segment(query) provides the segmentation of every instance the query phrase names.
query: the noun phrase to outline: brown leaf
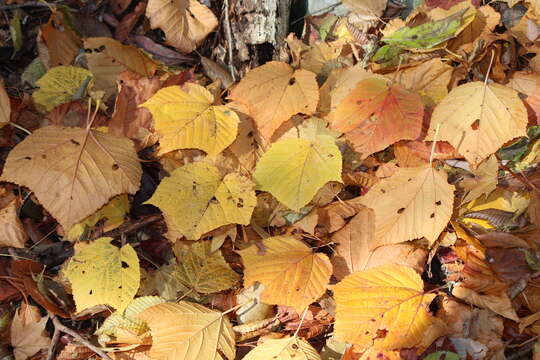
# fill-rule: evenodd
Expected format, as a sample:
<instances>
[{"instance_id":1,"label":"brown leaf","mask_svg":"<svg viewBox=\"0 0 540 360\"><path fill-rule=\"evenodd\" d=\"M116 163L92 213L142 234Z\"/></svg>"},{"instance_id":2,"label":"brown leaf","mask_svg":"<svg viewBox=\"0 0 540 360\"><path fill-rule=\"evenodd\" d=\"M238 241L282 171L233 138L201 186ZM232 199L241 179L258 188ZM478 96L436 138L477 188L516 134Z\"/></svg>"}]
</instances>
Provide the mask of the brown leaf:
<instances>
[{"instance_id":1,"label":"brown leaf","mask_svg":"<svg viewBox=\"0 0 540 360\"><path fill-rule=\"evenodd\" d=\"M129 34L133 28L139 20L140 16L144 15L146 8L146 2L139 2L133 11L125 15L121 20L115 30L114 38L122 42L128 38Z\"/></svg>"},{"instance_id":2,"label":"brown leaf","mask_svg":"<svg viewBox=\"0 0 540 360\"><path fill-rule=\"evenodd\" d=\"M15 360L26 360L41 350L48 348L51 340L46 334L45 327L48 320L48 317L41 318L38 308L22 302L21 306L15 314L11 325L10 334L11 344L14 348Z\"/></svg>"},{"instance_id":3,"label":"brown leaf","mask_svg":"<svg viewBox=\"0 0 540 360\"><path fill-rule=\"evenodd\" d=\"M42 37L48 49L50 60L49 66L52 67L62 65L70 65L78 54L82 44L81 40L70 28L65 22L63 13L59 11L55 11L51 16L47 24L42 27Z\"/></svg>"}]
</instances>

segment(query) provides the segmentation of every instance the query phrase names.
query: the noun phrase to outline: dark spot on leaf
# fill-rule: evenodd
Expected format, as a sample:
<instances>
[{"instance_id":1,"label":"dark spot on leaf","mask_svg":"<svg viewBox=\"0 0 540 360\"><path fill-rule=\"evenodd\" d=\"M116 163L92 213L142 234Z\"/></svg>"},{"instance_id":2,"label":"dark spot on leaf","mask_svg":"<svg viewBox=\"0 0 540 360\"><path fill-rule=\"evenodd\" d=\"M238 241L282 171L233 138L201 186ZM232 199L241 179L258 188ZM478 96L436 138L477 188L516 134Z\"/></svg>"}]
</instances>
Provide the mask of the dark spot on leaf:
<instances>
[{"instance_id":1,"label":"dark spot on leaf","mask_svg":"<svg viewBox=\"0 0 540 360\"><path fill-rule=\"evenodd\" d=\"M129 265L124 261L122 261L121 264L122 268L124 269L129 267Z\"/></svg>"},{"instance_id":2,"label":"dark spot on leaf","mask_svg":"<svg viewBox=\"0 0 540 360\"><path fill-rule=\"evenodd\" d=\"M294 290L299 291L300 291L300 288L297 288Z\"/></svg>"},{"instance_id":3,"label":"dark spot on leaf","mask_svg":"<svg viewBox=\"0 0 540 360\"><path fill-rule=\"evenodd\" d=\"M112 169L114 170L118 170L119 169L119 165L115 163L112 165Z\"/></svg>"},{"instance_id":4,"label":"dark spot on leaf","mask_svg":"<svg viewBox=\"0 0 540 360\"><path fill-rule=\"evenodd\" d=\"M397 210L398 215L399 214L404 213L402 212L406 209L405 208L401 208Z\"/></svg>"},{"instance_id":5,"label":"dark spot on leaf","mask_svg":"<svg viewBox=\"0 0 540 360\"><path fill-rule=\"evenodd\" d=\"M480 122L480 119L476 119L471 125L471 129L474 130L478 130Z\"/></svg>"},{"instance_id":6,"label":"dark spot on leaf","mask_svg":"<svg viewBox=\"0 0 540 360\"><path fill-rule=\"evenodd\" d=\"M247 137L251 137L249 138L253 137L253 131L249 131L247 135Z\"/></svg>"},{"instance_id":7,"label":"dark spot on leaf","mask_svg":"<svg viewBox=\"0 0 540 360\"><path fill-rule=\"evenodd\" d=\"M32 158L28 156L24 157L25 160L31 160Z\"/></svg>"},{"instance_id":8,"label":"dark spot on leaf","mask_svg":"<svg viewBox=\"0 0 540 360\"><path fill-rule=\"evenodd\" d=\"M382 191L380 192L384 194L387 192L383 189L379 190Z\"/></svg>"},{"instance_id":9,"label":"dark spot on leaf","mask_svg":"<svg viewBox=\"0 0 540 360\"><path fill-rule=\"evenodd\" d=\"M430 216L430 218L434 218L435 217L435 213L432 213Z\"/></svg>"},{"instance_id":10,"label":"dark spot on leaf","mask_svg":"<svg viewBox=\"0 0 540 360\"><path fill-rule=\"evenodd\" d=\"M70 139L70 142L75 145L78 146L81 144L77 141L73 139Z\"/></svg>"},{"instance_id":11,"label":"dark spot on leaf","mask_svg":"<svg viewBox=\"0 0 540 360\"><path fill-rule=\"evenodd\" d=\"M328 158L332 158L335 156L332 154L328 154Z\"/></svg>"},{"instance_id":12,"label":"dark spot on leaf","mask_svg":"<svg viewBox=\"0 0 540 360\"><path fill-rule=\"evenodd\" d=\"M408 180L408 182L412 181L412 178L408 178L407 182Z\"/></svg>"},{"instance_id":13,"label":"dark spot on leaf","mask_svg":"<svg viewBox=\"0 0 540 360\"><path fill-rule=\"evenodd\" d=\"M42 159L46 159L48 157L44 154L42 154L41 157Z\"/></svg>"},{"instance_id":14,"label":"dark spot on leaf","mask_svg":"<svg viewBox=\"0 0 540 360\"><path fill-rule=\"evenodd\" d=\"M216 197L214 195L210 200L210 202L216 204L218 202Z\"/></svg>"},{"instance_id":15,"label":"dark spot on leaf","mask_svg":"<svg viewBox=\"0 0 540 360\"><path fill-rule=\"evenodd\" d=\"M443 203L439 200L440 201L436 201L435 204L438 206L442 204Z\"/></svg>"},{"instance_id":16,"label":"dark spot on leaf","mask_svg":"<svg viewBox=\"0 0 540 360\"><path fill-rule=\"evenodd\" d=\"M292 344L291 346L294 350L298 349L298 345L296 344Z\"/></svg>"},{"instance_id":17,"label":"dark spot on leaf","mask_svg":"<svg viewBox=\"0 0 540 360\"><path fill-rule=\"evenodd\" d=\"M294 85L296 81L296 80L293 76L289 81L289 85Z\"/></svg>"},{"instance_id":18,"label":"dark spot on leaf","mask_svg":"<svg viewBox=\"0 0 540 360\"><path fill-rule=\"evenodd\" d=\"M241 198L239 198L237 204L236 204L238 208L243 208L244 204L243 206L243 199Z\"/></svg>"},{"instance_id":19,"label":"dark spot on leaf","mask_svg":"<svg viewBox=\"0 0 540 360\"><path fill-rule=\"evenodd\" d=\"M82 270L82 271L83 276L86 272L85 270Z\"/></svg>"},{"instance_id":20,"label":"dark spot on leaf","mask_svg":"<svg viewBox=\"0 0 540 360\"><path fill-rule=\"evenodd\" d=\"M90 290L89 293L89 295L92 295L93 294L93 290Z\"/></svg>"}]
</instances>

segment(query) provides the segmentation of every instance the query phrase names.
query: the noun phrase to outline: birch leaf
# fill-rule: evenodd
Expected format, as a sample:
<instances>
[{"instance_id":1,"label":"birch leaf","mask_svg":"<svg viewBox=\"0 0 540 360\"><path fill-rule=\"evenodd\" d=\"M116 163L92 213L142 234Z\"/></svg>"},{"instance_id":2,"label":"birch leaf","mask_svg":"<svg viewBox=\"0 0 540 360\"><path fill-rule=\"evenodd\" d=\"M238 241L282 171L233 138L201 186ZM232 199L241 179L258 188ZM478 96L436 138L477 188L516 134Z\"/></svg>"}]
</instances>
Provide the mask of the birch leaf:
<instances>
[{"instance_id":1,"label":"birch leaf","mask_svg":"<svg viewBox=\"0 0 540 360\"><path fill-rule=\"evenodd\" d=\"M282 203L291 209L297 211L312 200L318 190L331 180L341 182L342 156L335 143L335 139L327 135L320 135L310 140L301 138L297 139L286 139L274 143L258 162L253 177L259 190L268 191Z\"/></svg>"},{"instance_id":2,"label":"birch leaf","mask_svg":"<svg viewBox=\"0 0 540 360\"><path fill-rule=\"evenodd\" d=\"M149 353L152 359L198 360L235 359L235 345L233 329L227 317L221 313L207 308L199 304L182 301L178 303L163 303L150 307L137 316L150 326L153 342Z\"/></svg>"},{"instance_id":3,"label":"birch leaf","mask_svg":"<svg viewBox=\"0 0 540 360\"><path fill-rule=\"evenodd\" d=\"M39 129L19 143L9 154L0 180L11 182L30 188L43 206L61 224L64 229L68 229L103 206L114 196L124 193L134 193L138 190L142 172L133 144L130 140L94 130L87 131L81 128L72 128L56 126L47 126Z\"/></svg>"},{"instance_id":4,"label":"birch leaf","mask_svg":"<svg viewBox=\"0 0 540 360\"><path fill-rule=\"evenodd\" d=\"M319 99L319 90L314 73L306 70L295 70L288 64L280 62L269 62L248 72L246 75L232 91L230 95L231 99L245 104L249 107L250 113L263 137L269 139L278 128L293 115L300 113L310 115L315 112Z\"/></svg>"},{"instance_id":5,"label":"birch leaf","mask_svg":"<svg viewBox=\"0 0 540 360\"><path fill-rule=\"evenodd\" d=\"M258 345L243 358L245 360L264 360L268 359L279 360L320 360L321 358L315 349L306 341L300 338L294 337L285 337L280 339L266 339L263 343Z\"/></svg>"},{"instance_id":6,"label":"birch leaf","mask_svg":"<svg viewBox=\"0 0 540 360\"><path fill-rule=\"evenodd\" d=\"M492 155L485 161L479 165L477 169L472 171L474 176L473 178L467 178L461 181L460 185L468 192L462 202L469 202L484 195L486 196L496 189L498 181L498 162L496 157Z\"/></svg>"},{"instance_id":7,"label":"birch leaf","mask_svg":"<svg viewBox=\"0 0 540 360\"><path fill-rule=\"evenodd\" d=\"M168 228L170 238L174 240L184 235L188 240L197 240L205 233L224 225L235 223L246 225L250 223L251 215L256 204L256 199L253 184L250 180L238 174L232 173L222 177L217 168L213 165L201 162L188 164L173 171L170 176L162 180L152 197L146 203L159 207L163 212Z\"/></svg>"},{"instance_id":8,"label":"birch leaf","mask_svg":"<svg viewBox=\"0 0 540 360\"><path fill-rule=\"evenodd\" d=\"M194 148L201 149L213 157L221 152L231 144L237 136L239 119L235 112L226 106L213 106L214 97L207 89L199 85L187 82L182 88L178 86L167 87L160 90L147 101L141 105L150 111L155 121L155 127L160 136L160 154L166 153L177 149Z\"/></svg>"},{"instance_id":9,"label":"birch leaf","mask_svg":"<svg viewBox=\"0 0 540 360\"><path fill-rule=\"evenodd\" d=\"M119 249L111 243L112 238L102 237L90 243L76 243L75 248L75 253L69 262L66 271L66 276L71 284L76 307L78 312L97 305L109 305L120 311L124 310L135 296L139 287L140 277L139 261L134 249L128 243Z\"/></svg>"},{"instance_id":10,"label":"birch leaf","mask_svg":"<svg viewBox=\"0 0 540 360\"><path fill-rule=\"evenodd\" d=\"M257 246L253 245L243 250L238 251L242 258L245 267L244 278L245 288L257 281L264 285L265 289L261 297L261 301L268 304L276 304L294 307L300 313L310 304L318 299L325 291L332 272L332 267L327 256L321 253L313 253L309 247L300 241L288 236L277 236L262 240L264 250L262 255Z\"/></svg>"},{"instance_id":11,"label":"birch leaf","mask_svg":"<svg viewBox=\"0 0 540 360\"><path fill-rule=\"evenodd\" d=\"M455 87L436 107L433 113L427 140L433 140L438 126L437 141L447 141L475 167L486 158L495 152L505 143L517 137L526 136L526 128L528 120L526 108L514 89L495 83L485 85L483 82L476 81Z\"/></svg>"},{"instance_id":12,"label":"birch leaf","mask_svg":"<svg viewBox=\"0 0 540 360\"><path fill-rule=\"evenodd\" d=\"M423 167L411 168L400 168L393 176L384 179L374 185L362 200L362 204L373 209L375 213L375 230L372 248L384 245L393 244L424 237L429 241L430 245L434 243L449 221L453 210L454 194L455 189L453 185L448 184L446 174L435 170L428 165Z\"/></svg>"}]
</instances>

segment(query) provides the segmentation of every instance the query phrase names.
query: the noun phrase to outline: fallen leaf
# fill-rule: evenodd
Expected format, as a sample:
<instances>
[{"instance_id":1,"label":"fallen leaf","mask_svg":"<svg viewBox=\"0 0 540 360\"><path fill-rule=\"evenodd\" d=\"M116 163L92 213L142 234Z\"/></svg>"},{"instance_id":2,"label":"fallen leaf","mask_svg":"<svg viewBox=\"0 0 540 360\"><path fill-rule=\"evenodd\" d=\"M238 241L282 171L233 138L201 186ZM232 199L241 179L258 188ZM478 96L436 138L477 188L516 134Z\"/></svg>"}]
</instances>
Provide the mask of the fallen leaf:
<instances>
[{"instance_id":1,"label":"fallen leaf","mask_svg":"<svg viewBox=\"0 0 540 360\"><path fill-rule=\"evenodd\" d=\"M168 226L169 238L174 241L183 235L189 240L197 240L205 233L221 226L233 223L237 223L246 225L250 223L251 215L256 204L256 200L252 181L236 173L232 173L222 177L217 168L213 165L201 162L188 164L173 171L169 177L163 179L153 195L146 203L159 207L163 212Z\"/></svg>"},{"instance_id":2,"label":"fallen leaf","mask_svg":"<svg viewBox=\"0 0 540 360\"><path fill-rule=\"evenodd\" d=\"M41 29L41 34L49 52L49 67L55 67L61 65L71 65L75 58L79 53L82 44L81 40L66 22L64 14L60 11L53 11L49 20Z\"/></svg>"},{"instance_id":3,"label":"fallen leaf","mask_svg":"<svg viewBox=\"0 0 540 360\"><path fill-rule=\"evenodd\" d=\"M13 352L16 360L25 360L30 358L39 351L49 348L51 340L45 331L45 327L48 320L48 315L42 318L37 307L23 303L15 314L11 324L10 333L11 344L14 348Z\"/></svg>"},{"instance_id":4,"label":"fallen leaf","mask_svg":"<svg viewBox=\"0 0 540 360\"><path fill-rule=\"evenodd\" d=\"M212 105L214 97L205 87L192 83L186 83L183 87L175 86L162 88L148 100L139 106L145 107L151 112L155 122L155 127L160 136L160 155L177 149L194 148L200 149L212 156L219 154L233 142L237 135L239 119L237 114L229 108L223 105L217 106Z\"/></svg>"},{"instance_id":5,"label":"fallen leaf","mask_svg":"<svg viewBox=\"0 0 540 360\"><path fill-rule=\"evenodd\" d=\"M75 248L75 253L69 262L65 273L71 285L77 310L79 312L97 305L109 305L119 311L123 311L133 299L139 287L140 278L139 261L135 251L128 243L120 248L111 244L112 238L102 237L90 243L76 243Z\"/></svg>"},{"instance_id":6,"label":"fallen leaf","mask_svg":"<svg viewBox=\"0 0 540 360\"><path fill-rule=\"evenodd\" d=\"M5 90L3 81L0 78L0 128L1 128L7 124L10 120L11 110L11 106L9 98Z\"/></svg>"},{"instance_id":7,"label":"fallen leaf","mask_svg":"<svg viewBox=\"0 0 540 360\"><path fill-rule=\"evenodd\" d=\"M306 70L294 70L290 65L280 62L269 62L264 65L251 70L246 75L232 91L229 98L247 105L258 129L265 138L269 139L278 128L293 115L300 113L309 115L315 112L319 99L319 92L314 73Z\"/></svg>"},{"instance_id":8,"label":"fallen leaf","mask_svg":"<svg viewBox=\"0 0 540 360\"><path fill-rule=\"evenodd\" d=\"M92 130L54 126L47 126L39 129L19 143L9 154L0 180L16 183L31 189L41 204L54 216L64 229L69 229L75 224L92 214L109 201L112 197L122 193L135 193L139 188L142 171L131 140Z\"/></svg>"},{"instance_id":9,"label":"fallen leaf","mask_svg":"<svg viewBox=\"0 0 540 360\"><path fill-rule=\"evenodd\" d=\"M331 127L337 131L344 132L353 145L354 149L364 158L373 153L382 150L400 140L412 140L418 138L421 134L424 109L420 96L388 81L377 78L369 78L359 82L357 86L329 113L328 118Z\"/></svg>"},{"instance_id":10,"label":"fallen leaf","mask_svg":"<svg viewBox=\"0 0 540 360\"><path fill-rule=\"evenodd\" d=\"M253 245L243 250L238 251L242 258L245 267L244 276L244 285L249 286L257 281L264 285L265 289L261 297L262 301L268 304L276 304L294 307L299 314L311 303L317 300L325 291L332 272L332 267L327 256L321 253L313 253L310 248L302 242L291 237L283 236L277 236L262 240L262 245L264 249L263 255L257 246Z\"/></svg>"},{"instance_id":11,"label":"fallen leaf","mask_svg":"<svg viewBox=\"0 0 540 360\"><path fill-rule=\"evenodd\" d=\"M277 360L295 360L299 359L306 360L320 360L321 358L316 350L306 341L300 338L294 337L285 337L280 339L267 339L260 343L243 358L245 360L265 360L270 358Z\"/></svg>"},{"instance_id":12,"label":"fallen leaf","mask_svg":"<svg viewBox=\"0 0 540 360\"><path fill-rule=\"evenodd\" d=\"M527 117L526 109L515 90L497 83L487 84L478 81L464 84L454 88L436 107L433 113L427 140L438 140L447 141L475 167L482 161L497 150L505 143L517 137L526 135ZM434 134L439 129L436 139Z\"/></svg>"},{"instance_id":13,"label":"fallen leaf","mask_svg":"<svg viewBox=\"0 0 540 360\"><path fill-rule=\"evenodd\" d=\"M349 275L333 288L337 309L335 325L335 335L337 339L359 345L366 348L371 347L381 350L389 350L415 346L424 341L425 337L434 338L439 337L438 333L429 332L430 328L436 321L429 311L429 305L436 294L426 294L423 290L424 285L420 276L412 269L401 265L389 264Z\"/></svg>"},{"instance_id":14,"label":"fallen leaf","mask_svg":"<svg viewBox=\"0 0 540 360\"><path fill-rule=\"evenodd\" d=\"M224 314L207 308L199 304L182 301L178 303L164 303L153 306L140 313L138 317L147 323L151 330L152 338L152 345L149 356L153 359L170 359L189 360L193 359L208 360L213 360L223 357L230 360L235 359L235 347L234 334L231 324Z\"/></svg>"},{"instance_id":15,"label":"fallen leaf","mask_svg":"<svg viewBox=\"0 0 540 360\"><path fill-rule=\"evenodd\" d=\"M273 144L258 162L253 175L258 190L268 191L282 203L294 211L298 211L313 199L318 190L328 182L333 181L341 182L341 172L342 160L340 152L333 137L326 135L321 135L310 139L299 138L281 140Z\"/></svg>"},{"instance_id":16,"label":"fallen leaf","mask_svg":"<svg viewBox=\"0 0 540 360\"><path fill-rule=\"evenodd\" d=\"M379 246L398 243L419 238L425 237L431 245L435 242L450 220L453 211L454 193L455 187L447 182L447 175L427 165L422 167L410 168L400 168L392 177L383 179L372 187L368 193L361 200L362 204L373 209L375 213L375 230L372 248Z\"/></svg>"},{"instance_id":17,"label":"fallen leaf","mask_svg":"<svg viewBox=\"0 0 540 360\"><path fill-rule=\"evenodd\" d=\"M488 196L491 192L495 190L498 182L498 170L499 168L497 158L493 155L479 165L477 169L473 169L474 178L467 178L461 181L460 185L467 191L467 195L464 197L463 202L467 202L483 196L483 195Z\"/></svg>"},{"instance_id":18,"label":"fallen leaf","mask_svg":"<svg viewBox=\"0 0 540 360\"><path fill-rule=\"evenodd\" d=\"M0 246L6 246L18 248L25 248L25 243L28 237L19 218L20 201L16 197L7 195L6 199L2 199L2 207L0 207ZM10 198L13 198L5 204L4 201Z\"/></svg>"},{"instance_id":19,"label":"fallen leaf","mask_svg":"<svg viewBox=\"0 0 540 360\"><path fill-rule=\"evenodd\" d=\"M84 91L93 78L93 74L87 70L79 67L69 66L58 66L51 69L35 83L40 88L32 94L36 103L40 104L48 111L59 105L70 101L77 97L82 97L83 93L79 95L80 90Z\"/></svg>"},{"instance_id":20,"label":"fallen leaf","mask_svg":"<svg viewBox=\"0 0 540 360\"><path fill-rule=\"evenodd\" d=\"M470 24L466 26L460 34L456 38L449 41L448 48L457 53L461 53L461 51L468 53L472 52L478 41L490 42L496 39L495 27L499 24L501 16L495 9L487 5L477 9L474 19ZM468 4L468 1L463 1L464 4Z\"/></svg>"},{"instance_id":21,"label":"fallen leaf","mask_svg":"<svg viewBox=\"0 0 540 360\"><path fill-rule=\"evenodd\" d=\"M97 37L84 39L84 48L89 70L93 73L95 80L95 89L104 91L106 99L117 92L117 86L116 82L120 73L126 70L131 70L141 75L148 77L152 76L157 69L157 64L137 48L130 46L124 45L118 41L111 38Z\"/></svg>"},{"instance_id":22,"label":"fallen leaf","mask_svg":"<svg viewBox=\"0 0 540 360\"><path fill-rule=\"evenodd\" d=\"M174 245L173 250L177 259L177 263L173 271L173 275L178 281L189 289L204 294L208 294L217 292L231 288L235 284L240 280L239 275L231 269L221 254L220 250L212 251L210 248L211 245L209 241L200 241L190 245L186 245L178 242Z\"/></svg>"},{"instance_id":23,"label":"fallen leaf","mask_svg":"<svg viewBox=\"0 0 540 360\"><path fill-rule=\"evenodd\" d=\"M184 53L189 53L196 49L203 41L207 36L211 32L217 27L218 23L217 19L210 9L200 3L196 0L176 0L172 1L164 0L149 0L146 10L146 15L150 21L150 25L152 29L160 28L164 31L167 43L177 48Z\"/></svg>"}]
</instances>

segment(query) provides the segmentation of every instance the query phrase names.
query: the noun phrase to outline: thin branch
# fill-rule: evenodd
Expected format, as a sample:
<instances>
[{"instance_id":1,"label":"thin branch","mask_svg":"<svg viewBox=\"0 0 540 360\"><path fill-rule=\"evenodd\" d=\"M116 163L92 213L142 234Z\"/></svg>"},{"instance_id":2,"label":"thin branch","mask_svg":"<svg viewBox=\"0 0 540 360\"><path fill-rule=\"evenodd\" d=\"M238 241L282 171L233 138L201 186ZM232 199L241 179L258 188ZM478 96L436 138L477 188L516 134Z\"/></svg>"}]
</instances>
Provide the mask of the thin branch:
<instances>
[{"instance_id":1,"label":"thin branch","mask_svg":"<svg viewBox=\"0 0 540 360\"><path fill-rule=\"evenodd\" d=\"M78 333L62 324L54 314L49 313L54 326L56 332L56 329L73 337L76 339L89 349L93 351L103 359L112 360L108 355L99 348L94 345L79 334Z\"/></svg>"},{"instance_id":2,"label":"thin branch","mask_svg":"<svg viewBox=\"0 0 540 360\"><path fill-rule=\"evenodd\" d=\"M35 7L50 8L48 5L39 1L29 1L24 3L18 4L0 5L0 11L10 10L27 7Z\"/></svg>"},{"instance_id":3,"label":"thin branch","mask_svg":"<svg viewBox=\"0 0 540 360\"><path fill-rule=\"evenodd\" d=\"M60 337L61 332L58 327L55 327L53 335L50 346L49 347L47 356L47 360L53 360L54 358L55 353L55 349Z\"/></svg>"},{"instance_id":4,"label":"thin branch","mask_svg":"<svg viewBox=\"0 0 540 360\"><path fill-rule=\"evenodd\" d=\"M230 21L229 14L229 0L223 0L224 24L224 32L227 43L228 55L228 63L229 71L234 82L236 81L235 70L233 64L233 56L232 37Z\"/></svg>"}]
</instances>

